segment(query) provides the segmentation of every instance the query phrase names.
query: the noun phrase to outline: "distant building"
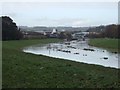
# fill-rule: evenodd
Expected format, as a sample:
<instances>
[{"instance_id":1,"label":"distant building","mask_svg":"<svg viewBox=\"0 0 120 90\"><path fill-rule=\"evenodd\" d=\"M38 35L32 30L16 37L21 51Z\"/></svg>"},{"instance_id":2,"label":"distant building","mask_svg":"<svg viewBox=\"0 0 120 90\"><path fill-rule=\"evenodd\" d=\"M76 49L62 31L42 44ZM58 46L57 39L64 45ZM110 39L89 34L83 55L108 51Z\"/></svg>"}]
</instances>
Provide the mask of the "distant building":
<instances>
[{"instance_id":1,"label":"distant building","mask_svg":"<svg viewBox=\"0 0 120 90\"><path fill-rule=\"evenodd\" d=\"M45 38L44 34L38 32L28 31L24 31L22 32L23 34L23 38L28 38L26 39L33 38Z\"/></svg>"},{"instance_id":2,"label":"distant building","mask_svg":"<svg viewBox=\"0 0 120 90\"><path fill-rule=\"evenodd\" d=\"M72 34L73 39L78 39L76 40L84 39L87 34L90 34L87 32L80 32Z\"/></svg>"},{"instance_id":3,"label":"distant building","mask_svg":"<svg viewBox=\"0 0 120 90\"><path fill-rule=\"evenodd\" d=\"M50 34L54 34L58 33L57 29L53 29L52 33Z\"/></svg>"},{"instance_id":4,"label":"distant building","mask_svg":"<svg viewBox=\"0 0 120 90\"><path fill-rule=\"evenodd\" d=\"M53 30L50 35L51 38L58 38L59 36L59 31L58 33L57 29L53 29Z\"/></svg>"}]
</instances>

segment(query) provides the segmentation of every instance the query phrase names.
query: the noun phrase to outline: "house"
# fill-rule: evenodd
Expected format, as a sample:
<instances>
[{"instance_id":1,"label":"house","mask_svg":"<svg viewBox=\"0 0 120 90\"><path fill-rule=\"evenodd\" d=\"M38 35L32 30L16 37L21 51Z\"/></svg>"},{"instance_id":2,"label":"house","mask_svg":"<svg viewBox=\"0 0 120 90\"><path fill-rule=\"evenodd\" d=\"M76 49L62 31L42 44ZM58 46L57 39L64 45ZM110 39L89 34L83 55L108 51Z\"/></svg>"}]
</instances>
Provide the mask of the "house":
<instances>
[{"instance_id":1,"label":"house","mask_svg":"<svg viewBox=\"0 0 120 90\"><path fill-rule=\"evenodd\" d=\"M52 33L50 35L51 38L58 38L59 34L57 30L58 29L53 29Z\"/></svg>"}]
</instances>

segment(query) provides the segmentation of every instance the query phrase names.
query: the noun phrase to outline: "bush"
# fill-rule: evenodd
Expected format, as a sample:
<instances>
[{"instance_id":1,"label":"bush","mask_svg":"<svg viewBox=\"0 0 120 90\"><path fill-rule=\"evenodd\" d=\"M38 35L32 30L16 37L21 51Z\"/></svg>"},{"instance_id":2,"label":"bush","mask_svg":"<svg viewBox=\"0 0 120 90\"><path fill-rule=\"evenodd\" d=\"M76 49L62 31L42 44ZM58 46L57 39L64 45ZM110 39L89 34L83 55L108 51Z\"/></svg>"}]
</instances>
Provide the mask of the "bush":
<instances>
[{"instance_id":1,"label":"bush","mask_svg":"<svg viewBox=\"0 0 120 90\"><path fill-rule=\"evenodd\" d=\"M23 36L20 30L21 29L18 29L17 25L16 27L16 22L15 24L11 18L6 16L4 16L0 17L1 19L2 17L2 40L18 40L22 38Z\"/></svg>"}]
</instances>

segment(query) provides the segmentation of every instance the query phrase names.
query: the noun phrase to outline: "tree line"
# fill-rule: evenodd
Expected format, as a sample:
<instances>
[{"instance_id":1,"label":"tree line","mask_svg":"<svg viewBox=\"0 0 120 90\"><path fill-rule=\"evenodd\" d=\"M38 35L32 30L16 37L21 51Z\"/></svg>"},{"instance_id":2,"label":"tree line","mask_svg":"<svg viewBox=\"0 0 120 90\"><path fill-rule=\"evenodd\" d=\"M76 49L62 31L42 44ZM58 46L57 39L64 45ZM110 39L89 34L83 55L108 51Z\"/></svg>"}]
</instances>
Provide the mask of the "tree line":
<instances>
[{"instance_id":1,"label":"tree line","mask_svg":"<svg viewBox=\"0 0 120 90\"><path fill-rule=\"evenodd\" d=\"M15 22L13 22L13 21L10 17L6 16L1 16L3 17L0 17L2 21L2 40L18 40L22 39L23 36L21 31L20 30L17 26Z\"/></svg>"},{"instance_id":2,"label":"tree line","mask_svg":"<svg viewBox=\"0 0 120 90\"><path fill-rule=\"evenodd\" d=\"M107 38L105 37L110 38L120 38L120 25L112 24L111 25L103 26L104 25L96 27L91 27L87 30L89 33L87 36L87 37L92 38ZM14 21L13 23L13 21L10 17L6 16L2 16L1 18L0 16L0 20L2 20L2 40L18 40L23 39L23 35L20 29L20 27L19 29ZM72 39L72 35L71 34L73 33L67 32L62 32L59 34L59 38L62 39L66 39L70 40ZM1 21L0 23L1 25Z\"/></svg>"},{"instance_id":3,"label":"tree line","mask_svg":"<svg viewBox=\"0 0 120 90\"><path fill-rule=\"evenodd\" d=\"M120 25L112 24L110 25L104 26L100 26L92 28L89 28L87 31L91 33L89 34L88 37L93 38L120 38Z\"/></svg>"}]
</instances>

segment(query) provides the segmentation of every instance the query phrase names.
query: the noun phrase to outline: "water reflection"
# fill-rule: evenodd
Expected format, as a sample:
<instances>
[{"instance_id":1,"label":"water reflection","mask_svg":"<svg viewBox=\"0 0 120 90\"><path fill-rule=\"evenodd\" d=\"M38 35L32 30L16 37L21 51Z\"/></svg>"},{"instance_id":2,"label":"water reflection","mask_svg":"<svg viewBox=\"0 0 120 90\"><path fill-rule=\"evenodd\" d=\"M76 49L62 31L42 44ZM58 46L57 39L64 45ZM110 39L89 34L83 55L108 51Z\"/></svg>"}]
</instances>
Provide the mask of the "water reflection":
<instances>
[{"instance_id":1,"label":"water reflection","mask_svg":"<svg viewBox=\"0 0 120 90\"><path fill-rule=\"evenodd\" d=\"M23 51L27 53L31 53L39 55L43 55L57 58L62 58L68 60L76 61L78 62L82 62L90 64L94 64L101 65L107 67L109 67L120 68L118 64L120 61L118 59L118 54L112 53L104 49L91 46L90 47L87 43L87 41L72 41L70 42L54 43L49 44L41 46L42 45L36 45L29 47L25 48Z\"/></svg>"}]
</instances>

